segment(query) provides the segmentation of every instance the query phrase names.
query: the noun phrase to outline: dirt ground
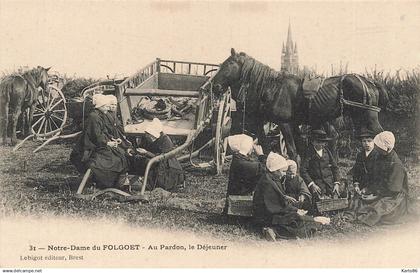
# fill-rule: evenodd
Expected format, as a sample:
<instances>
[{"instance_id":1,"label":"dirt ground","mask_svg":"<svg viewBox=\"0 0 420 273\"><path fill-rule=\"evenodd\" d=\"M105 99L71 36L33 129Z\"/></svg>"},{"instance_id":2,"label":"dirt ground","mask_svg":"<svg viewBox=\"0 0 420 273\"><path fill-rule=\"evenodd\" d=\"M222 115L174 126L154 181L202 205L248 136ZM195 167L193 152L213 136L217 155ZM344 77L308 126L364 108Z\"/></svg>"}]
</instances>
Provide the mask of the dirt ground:
<instances>
[{"instance_id":1,"label":"dirt ground","mask_svg":"<svg viewBox=\"0 0 420 273\"><path fill-rule=\"evenodd\" d=\"M48 215L90 220L96 218L107 218L127 223L131 226L152 229L156 228L171 231L179 230L217 239L239 242L262 241L259 230L253 227L250 219L238 217L226 217L221 215L227 184L227 171L223 174L217 177L208 172L189 169L186 175L186 188L174 193L169 193L157 190L149 194L150 203L146 204L136 203L120 203L112 194L99 197L93 201L88 201L76 198L74 194L81 180L80 176L68 160L71 149L71 143L61 143L48 146L36 154L32 153L39 143L28 142L19 150L13 153L11 147L0 147L0 218L17 215L22 216L39 216ZM379 230L393 229L388 226L369 227L342 221L340 212L332 216L332 224L324 227L316 235L317 240L327 239L338 240L352 236L366 236ZM420 189L420 165L404 160L409 174L411 208L410 215L406 220L408 225L418 221L420 213L419 203ZM339 164L344 174L353 163L349 160L340 160Z\"/></svg>"}]
</instances>

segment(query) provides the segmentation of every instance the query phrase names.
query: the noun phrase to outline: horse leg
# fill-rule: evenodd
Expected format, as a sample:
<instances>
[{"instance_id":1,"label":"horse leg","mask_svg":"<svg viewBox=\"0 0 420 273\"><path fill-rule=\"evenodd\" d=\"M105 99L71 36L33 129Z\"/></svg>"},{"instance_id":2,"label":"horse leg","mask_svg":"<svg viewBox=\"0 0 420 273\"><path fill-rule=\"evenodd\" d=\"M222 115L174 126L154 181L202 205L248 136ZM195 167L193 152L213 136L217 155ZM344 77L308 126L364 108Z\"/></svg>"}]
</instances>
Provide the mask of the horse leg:
<instances>
[{"instance_id":1,"label":"horse leg","mask_svg":"<svg viewBox=\"0 0 420 273\"><path fill-rule=\"evenodd\" d=\"M305 128L308 126L302 124L302 128L301 130L298 125L295 124L292 129L295 143L297 156L299 161L299 159L304 157L309 144L308 137L306 134L306 131L305 132L305 136L304 138L304 133L301 131L304 130L308 130ZM301 163L297 161L298 165ZM306 127L303 127L303 126L307 126Z\"/></svg>"},{"instance_id":2,"label":"horse leg","mask_svg":"<svg viewBox=\"0 0 420 273\"><path fill-rule=\"evenodd\" d=\"M5 145L7 141L8 124L9 116L8 117L9 106L7 102L2 98L0 96L0 133L2 140L2 145Z\"/></svg>"},{"instance_id":3,"label":"horse leg","mask_svg":"<svg viewBox=\"0 0 420 273\"><path fill-rule=\"evenodd\" d=\"M296 161L297 160L297 156L296 147L294 139L294 135L292 127L289 123L281 123L279 124L281 132L284 138L288 157Z\"/></svg>"},{"instance_id":4,"label":"horse leg","mask_svg":"<svg viewBox=\"0 0 420 273\"><path fill-rule=\"evenodd\" d=\"M27 136L31 134L31 129L33 118L34 113L35 109L35 104L32 104L29 109L29 114L26 125L26 132L25 136Z\"/></svg>"},{"instance_id":5,"label":"horse leg","mask_svg":"<svg viewBox=\"0 0 420 273\"><path fill-rule=\"evenodd\" d=\"M20 99L18 99L11 108L12 109L11 116L11 142L12 146L15 146L17 144L16 129L19 117L22 111L21 108L23 107L21 106L22 100Z\"/></svg>"},{"instance_id":6,"label":"horse leg","mask_svg":"<svg viewBox=\"0 0 420 273\"><path fill-rule=\"evenodd\" d=\"M338 140L338 133L332 124L328 122L325 122L323 128L324 126L325 132L328 134L326 135L332 139L329 141L328 142L328 147L333 156L334 156L335 160L338 160L337 142Z\"/></svg>"}]
</instances>

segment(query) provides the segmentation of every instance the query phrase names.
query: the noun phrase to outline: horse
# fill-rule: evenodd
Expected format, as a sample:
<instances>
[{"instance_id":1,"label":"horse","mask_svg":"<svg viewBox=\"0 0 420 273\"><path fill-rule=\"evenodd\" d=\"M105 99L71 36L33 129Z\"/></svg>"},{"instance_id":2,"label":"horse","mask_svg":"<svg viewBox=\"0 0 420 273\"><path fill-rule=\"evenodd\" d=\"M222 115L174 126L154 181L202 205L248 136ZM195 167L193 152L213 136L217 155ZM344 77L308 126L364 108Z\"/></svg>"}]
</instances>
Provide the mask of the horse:
<instances>
[{"instance_id":1,"label":"horse","mask_svg":"<svg viewBox=\"0 0 420 273\"><path fill-rule=\"evenodd\" d=\"M8 132L10 130L11 144L14 145L17 143L16 132L16 127L20 114L29 108L29 116L24 131L29 132L38 98L40 88L46 90L48 81L48 71L50 68L44 68L39 66L20 74L13 74L5 77L0 83L0 134L2 138L2 145L6 144Z\"/></svg>"},{"instance_id":2,"label":"horse","mask_svg":"<svg viewBox=\"0 0 420 273\"><path fill-rule=\"evenodd\" d=\"M299 141L299 125L308 125L313 129L324 128L328 133L334 129L329 123L344 114L349 114L353 122L356 134L360 133L363 128L378 133L384 130L379 122L378 115L380 108L386 106L388 99L387 92L383 86L357 74L348 74L326 78L319 89L312 98L306 98L303 86L304 78L276 71L242 52L238 53L232 48L231 54L220 66L218 71L212 80L215 94L220 95L230 86L232 97L244 112L244 118L252 120L256 127L252 133L256 134L260 142L264 145L265 137L262 128L265 122L272 122L278 124L285 139L289 157L296 160L298 154L303 156L304 152L302 145L296 146L295 141Z\"/></svg>"}]
</instances>

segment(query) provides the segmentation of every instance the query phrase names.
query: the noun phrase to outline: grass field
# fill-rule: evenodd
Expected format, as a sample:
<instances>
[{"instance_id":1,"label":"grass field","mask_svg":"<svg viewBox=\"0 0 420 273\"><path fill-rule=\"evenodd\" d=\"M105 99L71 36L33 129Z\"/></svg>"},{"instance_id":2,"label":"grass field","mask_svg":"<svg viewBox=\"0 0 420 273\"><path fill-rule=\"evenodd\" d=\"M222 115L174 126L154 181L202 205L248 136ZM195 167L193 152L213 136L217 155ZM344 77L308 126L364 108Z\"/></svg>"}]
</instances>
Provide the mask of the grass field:
<instances>
[{"instance_id":1,"label":"grass field","mask_svg":"<svg viewBox=\"0 0 420 273\"><path fill-rule=\"evenodd\" d=\"M40 143L29 142L19 150L13 153L11 147L0 147L1 158L0 163L0 218L17 215L24 216L41 216L45 215L74 217L80 219L104 218L126 222L129 225L169 230L181 230L225 240L234 241L240 241L261 240L259 231L255 229L249 219L245 218L225 217L221 215L227 184L227 174L216 176L197 170L187 172L186 188L175 193L169 193L157 190L149 194L150 204L128 203L121 203L114 197L110 195L100 197L92 202L73 197L75 192L81 180L80 176L68 160L71 149L71 143L63 143L50 145L36 154L31 153ZM393 227L380 226L372 228L362 225L343 222L340 213L332 215L332 225L324 227L317 235L317 239L339 239L356 234L368 236L372 232ZM411 217L406 221L411 222L419 220L420 172L420 166L406 160L409 177L412 205L410 209ZM341 160L339 164L343 173L353 164L350 160Z\"/></svg>"}]
</instances>

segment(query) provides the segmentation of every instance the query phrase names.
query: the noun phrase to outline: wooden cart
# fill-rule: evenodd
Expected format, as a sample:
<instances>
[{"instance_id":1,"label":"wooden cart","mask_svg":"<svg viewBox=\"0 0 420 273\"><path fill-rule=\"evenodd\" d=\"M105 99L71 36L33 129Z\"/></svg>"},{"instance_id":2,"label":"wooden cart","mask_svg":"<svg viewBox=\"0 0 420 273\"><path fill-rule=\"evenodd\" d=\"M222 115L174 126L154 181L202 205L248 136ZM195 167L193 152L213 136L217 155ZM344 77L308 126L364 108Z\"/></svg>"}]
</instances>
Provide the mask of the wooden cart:
<instances>
[{"instance_id":1,"label":"wooden cart","mask_svg":"<svg viewBox=\"0 0 420 273\"><path fill-rule=\"evenodd\" d=\"M149 173L152 166L162 160L173 157L177 157L181 159L190 158L196 155L206 146L214 145L213 160L207 164L213 166L220 175L226 157L227 141L231 124L231 97L230 92L226 92L222 97L216 98L213 93L212 86L212 79L218 70L218 65L203 63L155 59L155 61L146 66L130 77L115 85L115 94L118 100L119 112L125 135L134 139L143 135L148 124L153 121L147 119L136 121L133 117L133 110L144 97L187 98L195 101L195 111L182 118L174 119L162 119L163 131L167 135L185 139L183 143L170 152L154 157L148 162L145 172L140 195L144 196ZM203 129L213 127L211 140L195 151L190 150L189 154L185 155L185 152L203 131ZM101 93L102 86L98 85L86 90L89 94ZM86 174L77 192L80 194L87 180Z\"/></svg>"}]
</instances>

